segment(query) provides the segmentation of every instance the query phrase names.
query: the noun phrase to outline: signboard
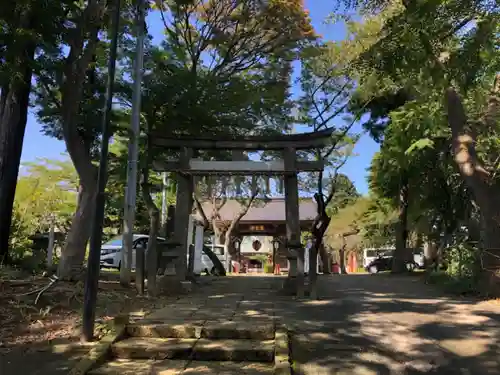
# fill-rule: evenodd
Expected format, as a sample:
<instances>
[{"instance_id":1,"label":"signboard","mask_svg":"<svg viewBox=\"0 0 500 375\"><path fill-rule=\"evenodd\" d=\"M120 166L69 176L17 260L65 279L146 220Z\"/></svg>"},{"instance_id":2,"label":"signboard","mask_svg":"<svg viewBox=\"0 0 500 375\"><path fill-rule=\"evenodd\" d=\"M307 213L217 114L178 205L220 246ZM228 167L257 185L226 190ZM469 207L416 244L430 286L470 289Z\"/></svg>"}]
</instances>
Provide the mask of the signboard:
<instances>
[{"instance_id":1,"label":"signboard","mask_svg":"<svg viewBox=\"0 0 500 375\"><path fill-rule=\"evenodd\" d=\"M264 232L266 229L264 225L250 225L249 227L249 231L254 232Z\"/></svg>"}]
</instances>

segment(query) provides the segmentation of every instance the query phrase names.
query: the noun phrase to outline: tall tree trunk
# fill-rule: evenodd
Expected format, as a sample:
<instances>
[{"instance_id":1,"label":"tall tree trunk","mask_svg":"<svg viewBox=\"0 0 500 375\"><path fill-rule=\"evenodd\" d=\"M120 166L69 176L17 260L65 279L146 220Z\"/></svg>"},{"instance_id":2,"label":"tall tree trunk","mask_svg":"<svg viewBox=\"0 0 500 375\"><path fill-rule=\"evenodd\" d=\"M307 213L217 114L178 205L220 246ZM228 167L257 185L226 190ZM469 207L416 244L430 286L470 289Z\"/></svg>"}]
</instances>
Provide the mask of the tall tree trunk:
<instances>
[{"instance_id":1,"label":"tall tree trunk","mask_svg":"<svg viewBox=\"0 0 500 375\"><path fill-rule=\"evenodd\" d=\"M226 233L223 244L224 244L224 250L226 262L225 267L227 273L231 273L232 271L232 259L234 255L232 249L233 251L232 240L232 235L228 233Z\"/></svg>"},{"instance_id":2,"label":"tall tree trunk","mask_svg":"<svg viewBox=\"0 0 500 375\"><path fill-rule=\"evenodd\" d=\"M339 250L339 270L340 274L347 274L346 265L346 253L345 248L346 250L346 245L343 245Z\"/></svg>"},{"instance_id":3,"label":"tall tree trunk","mask_svg":"<svg viewBox=\"0 0 500 375\"><path fill-rule=\"evenodd\" d=\"M319 252L323 268L323 273L325 274L329 274L332 272L331 269L331 264L330 257L323 243L322 243L320 247Z\"/></svg>"},{"instance_id":4,"label":"tall tree trunk","mask_svg":"<svg viewBox=\"0 0 500 375\"><path fill-rule=\"evenodd\" d=\"M25 131L29 104L29 96L31 88L32 69L35 51L35 45L32 41L23 46L15 46L19 51L19 55L14 63L14 69L20 73L20 79L13 78L9 84L2 87L0 102L0 224L0 263L8 261L9 240L13 206Z\"/></svg>"},{"instance_id":5,"label":"tall tree trunk","mask_svg":"<svg viewBox=\"0 0 500 375\"><path fill-rule=\"evenodd\" d=\"M486 171L478 157L475 147L477 129L472 125L468 124L467 116L460 96L452 86L445 91L445 100L449 126L452 132L452 144L455 161L464 180L473 193L481 214L483 227L483 249L481 262L482 266L482 279L491 292L500 295L500 280L498 273L500 265L500 189L493 183L491 174ZM481 125L490 126L489 118L495 118L500 110L500 72L495 79L484 121L473 124L477 127Z\"/></svg>"},{"instance_id":6,"label":"tall tree trunk","mask_svg":"<svg viewBox=\"0 0 500 375\"><path fill-rule=\"evenodd\" d=\"M308 274L309 282L309 295L313 298L317 298L317 292L316 288L317 280L317 256L323 246L323 238L331 220L326 211L326 208L332 199L335 192L334 183L332 183L332 188L327 198L325 199L322 193L322 185L321 181L322 177L322 173L320 173L320 177L318 179L318 193L314 194L314 198L317 206L317 213L312 226L311 231L314 238L314 242L309 251L309 270Z\"/></svg>"},{"instance_id":7,"label":"tall tree trunk","mask_svg":"<svg viewBox=\"0 0 500 375\"><path fill-rule=\"evenodd\" d=\"M78 119L87 70L95 54L98 42L98 34L102 23L102 19L105 8L105 2L100 0L89 0L81 18L78 22L77 29L72 35L71 48L65 62L64 79L61 89L62 97L61 102L63 137L69 154L80 180L80 192L81 196L62 252L57 274L64 279L73 279L79 276L84 258L90 234L96 195L97 175L96 167L92 164L92 160L89 148L89 143L78 130Z\"/></svg>"},{"instance_id":8,"label":"tall tree trunk","mask_svg":"<svg viewBox=\"0 0 500 375\"><path fill-rule=\"evenodd\" d=\"M87 244L90 234L96 195L96 185L90 185L88 189L85 185L80 185L79 198L77 208L72 220L71 225L61 256L58 267L58 276L63 279L70 280L81 277L82 266L85 256Z\"/></svg>"},{"instance_id":9,"label":"tall tree trunk","mask_svg":"<svg viewBox=\"0 0 500 375\"><path fill-rule=\"evenodd\" d=\"M393 259L392 268L392 272L397 273L401 273L406 270L405 263L408 259L407 250L407 246L408 234L407 223L409 199L409 194L408 177L403 173L400 183L399 200L399 210L396 234L396 248Z\"/></svg>"},{"instance_id":10,"label":"tall tree trunk","mask_svg":"<svg viewBox=\"0 0 500 375\"><path fill-rule=\"evenodd\" d=\"M437 244L433 239L429 238L428 238L426 242L424 244L424 266L427 271L431 270L433 265L436 261L438 249L438 245Z\"/></svg>"}]
</instances>

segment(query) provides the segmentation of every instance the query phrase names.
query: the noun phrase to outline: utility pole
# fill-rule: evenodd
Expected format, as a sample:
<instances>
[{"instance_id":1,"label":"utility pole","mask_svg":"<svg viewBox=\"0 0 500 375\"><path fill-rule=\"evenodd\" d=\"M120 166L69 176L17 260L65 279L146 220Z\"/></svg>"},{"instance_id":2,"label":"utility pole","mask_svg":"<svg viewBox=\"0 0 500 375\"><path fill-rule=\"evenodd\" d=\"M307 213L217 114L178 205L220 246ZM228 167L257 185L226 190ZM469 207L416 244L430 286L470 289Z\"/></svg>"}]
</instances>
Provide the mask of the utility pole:
<instances>
[{"instance_id":1,"label":"utility pole","mask_svg":"<svg viewBox=\"0 0 500 375\"><path fill-rule=\"evenodd\" d=\"M145 0L137 0L136 33L136 53L134 69L134 77L131 124L129 135L127 171L127 185L125 199L124 214L123 248L121 255L120 283L124 286L129 287L131 279L131 271L133 240L133 230L135 218L137 186L138 162L138 144L140 129L141 100L142 92L141 93L144 54L145 22Z\"/></svg>"},{"instance_id":2,"label":"utility pole","mask_svg":"<svg viewBox=\"0 0 500 375\"><path fill-rule=\"evenodd\" d=\"M108 64L108 73L105 105L102 115L102 131L101 148L97 184L97 194L95 204L94 217L91 234L87 273L85 287L82 326L82 339L89 342L93 339L94 327L95 313L100 267L100 257L104 214L105 198L105 189L107 178L107 160L108 156L109 140L111 136L110 117L111 112L115 77L118 38L120 14L120 0L115 0L113 13L112 17L110 54Z\"/></svg>"}]
</instances>

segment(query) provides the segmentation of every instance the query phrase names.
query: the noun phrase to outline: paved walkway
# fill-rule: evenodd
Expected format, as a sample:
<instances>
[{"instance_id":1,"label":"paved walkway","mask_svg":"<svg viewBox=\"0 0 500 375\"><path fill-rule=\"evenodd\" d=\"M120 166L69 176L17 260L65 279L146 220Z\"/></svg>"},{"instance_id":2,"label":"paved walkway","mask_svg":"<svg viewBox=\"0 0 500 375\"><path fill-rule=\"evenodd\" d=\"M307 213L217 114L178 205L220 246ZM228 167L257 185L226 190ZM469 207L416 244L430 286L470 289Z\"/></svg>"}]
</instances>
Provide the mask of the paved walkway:
<instances>
[{"instance_id":1,"label":"paved walkway","mask_svg":"<svg viewBox=\"0 0 500 375\"><path fill-rule=\"evenodd\" d=\"M154 313L150 318L176 317L180 320L228 320L260 323L272 319L286 324L294 330L291 343L294 374L345 374L356 375L389 374L415 375L422 374L477 375L500 374L500 358L498 354L500 339L500 307L495 304L462 299L446 298L416 277L383 275L333 275L319 278L319 300L294 301L289 297L280 296L278 291L283 279L279 277L240 276L219 278L210 285L203 286L190 296L182 298L171 305Z\"/></svg>"}]
</instances>

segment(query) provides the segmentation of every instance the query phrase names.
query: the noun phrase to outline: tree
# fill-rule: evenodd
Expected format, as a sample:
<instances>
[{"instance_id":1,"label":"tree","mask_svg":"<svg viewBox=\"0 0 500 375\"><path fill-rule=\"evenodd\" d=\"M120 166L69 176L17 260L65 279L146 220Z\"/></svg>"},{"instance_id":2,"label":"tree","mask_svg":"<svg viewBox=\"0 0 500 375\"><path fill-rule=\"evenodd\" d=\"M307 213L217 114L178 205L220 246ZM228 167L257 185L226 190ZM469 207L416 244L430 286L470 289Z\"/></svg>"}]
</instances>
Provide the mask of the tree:
<instances>
[{"instance_id":1,"label":"tree","mask_svg":"<svg viewBox=\"0 0 500 375\"><path fill-rule=\"evenodd\" d=\"M346 67L343 61L326 53L328 46L315 44L305 50L302 57L302 74L300 79L302 94L298 101L299 116L298 121L311 128L315 132L334 127L331 143L324 150L318 149L310 153L305 153L303 157L323 162L325 166L325 172L321 172L316 176L311 175L306 179L308 187L302 187L314 192L314 196L317 206L317 214L312 227L311 232L314 238L313 245L309 252L309 263L310 295L315 296L317 254L320 253L324 264L330 263L323 245L323 238L330 222L331 204L339 183L338 179L340 170L352 154L353 147L359 136L351 131L358 117L350 116L347 110L350 96L354 82L346 73Z\"/></svg>"},{"instance_id":2,"label":"tree","mask_svg":"<svg viewBox=\"0 0 500 375\"><path fill-rule=\"evenodd\" d=\"M194 197L195 207L202 219L205 230L209 230L213 231L215 239L220 243L224 244L225 254L234 256L233 238L236 230L241 219L254 204L265 203L267 197L261 194L261 190L258 185L257 178L246 179L238 178L232 184L230 179L222 177L218 179L208 176L197 187ZM239 207L229 220L224 220L221 216L220 212L229 200L233 200L237 201ZM226 270L230 270L229 256L227 257ZM262 196L257 200L260 193Z\"/></svg>"},{"instance_id":3,"label":"tree","mask_svg":"<svg viewBox=\"0 0 500 375\"><path fill-rule=\"evenodd\" d=\"M376 1L365 1L352 3L370 20L379 21L372 35L377 36L370 39L353 63L365 76L360 89L373 93L385 93L390 86L396 92L401 89L416 106L433 105L441 115L447 115L448 143L453 151L456 167L474 196L474 200L480 208L484 226L484 249L498 248L498 224L495 220L499 206L494 198L496 189L494 154L498 151L493 144L485 140L495 134L497 123L497 90L495 84L490 88L498 71L498 6L483 1L445 3L425 1L421 2L409 1L398 2ZM434 138L434 133L444 129L434 127L419 139L413 139L416 144L432 146L427 140ZM497 262L494 251L487 250L483 254L485 268L496 267ZM484 272L488 280L492 273ZM469 114L467 121L466 110Z\"/></svg>"},{"instance_id":4,"label":"tree","mask_svg":"<svg viewBox=\"0 0 500 375\"><path fill-rule=\"evenodd\" d=\"M348 206L353 204L361 197L356 188L352 180L346 175L342 173L338 173L334 181L331 182L336 185L332 189L334 193L329 205L327 207L327 211L330 216L336 215L338 211Z\"/></svg>"},{"instance_id":5,"label":"tree","mask_svg":"<svg viewBox=\"0 0 500 375\"><path fill-rule=\"evenodd\" d=\"M63 9L70 1L53 1L49 0L39 1L24 0L2 5L0 12L0 182L0 262L8 261L9 238L11 223L11 218L24 136L27 118L33 71L38 62L35 56L35 51L41 47L53 48L58 43L58 32L64 17Z\"/></svg>"},{"instance_id":6,"label":"tree","mask_svg":"<svg viewBox=\"0 0 500 375\"><path fill-rule=\"evenodd\" d=\"M52 231L56 228L64 233L67 229L76 205L77 191L77 176L70 160L60 160L38 159L37 162L25 163L23 172L19 179L15 199L15 215L16 222L12 229L13 231L12 249L23 253L28 249L19 247L18 243L13 242L20 237L26 238L40 232Z\"/></svg>"},{"instance_id":7,"label":"tree","mask_svg":"<svg viewBox=\"0 0 500 375\"><path fill-rule=\"evenodd\" d=\"M355 189L353 190L353 185L346 175L338 174L337 185L332 201L337 203L332 204L332 208L329 212L330 218L329 224L324 234L323 240L325 245L333 252L338 250L340 261L340 273L346 273L345 266L345 252L349 250L357 250L360 245L362 237L359 235L361 218L364 213L369 202L367 198L360 196Z\"/></svg>"},{"instance_id":8,"label":"tree","mask_svg":"<svg viewBox=\"0 0 500 375\"><path fill-rule=\"evenodd\" d=\"M62 25L60 33L61 39L57 48L45 50L40 59L44 62L38 74L37 96L38 118L45 126L45 133L64 140L67 150L79 177L78 203L62 254L58 272L61 278L71 279L79 275L85 255L85 250L89 237L96 191L96 168L93 161L98 133L98 127L103 97L103 78L105 74L103 67L107 52L103 40L106 36L105 30L106 18L110 11L105 0L90 0L81 7L74 1L71 6L64 9L66 18Z\"/></svg>"},{"instance_id":9,"label":"tree","mask_svg":"<svg viewBox=\"0 0 500 375\"><path fill-rule=\"evenodd\" d=\"M392 198L390 199L379 197L372 192L366 203L367 205L362 214L358 217L359 221L360 234L362 238L362 242L365 247L382 247L395 244L395 237L396 225L398 217L397 210L395 210Z\"/></svg>"},{"instance_id":10,"label":"tree","mask_svg":"<svg viewBox=\"0 0 500 375\"><path fill-rule=\"evenodd\" d=\"M304 42L315 36L301 1L269 1L247 0L236 3L228 0L216 1L195 0L186 2L156 2L164 23L166 38L159 53L155 52L152 58L162 71L161 76L150 76L153 81L163 77L163 83L168 83L162 91L170 90L172 101L164 104L173 106L172 111L165 111L162 131L171 134L177 132L190 132L194 134L211 134L226 130L242 134L259 126L260 131L282 129L289 124L289 88L292 62Z\"/></svg>"}]
</instances>

